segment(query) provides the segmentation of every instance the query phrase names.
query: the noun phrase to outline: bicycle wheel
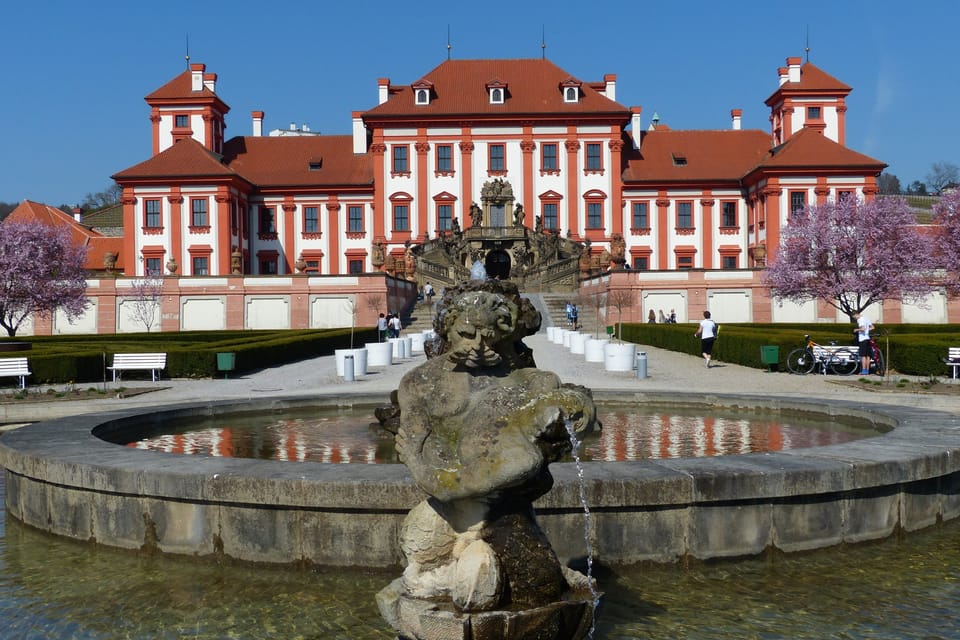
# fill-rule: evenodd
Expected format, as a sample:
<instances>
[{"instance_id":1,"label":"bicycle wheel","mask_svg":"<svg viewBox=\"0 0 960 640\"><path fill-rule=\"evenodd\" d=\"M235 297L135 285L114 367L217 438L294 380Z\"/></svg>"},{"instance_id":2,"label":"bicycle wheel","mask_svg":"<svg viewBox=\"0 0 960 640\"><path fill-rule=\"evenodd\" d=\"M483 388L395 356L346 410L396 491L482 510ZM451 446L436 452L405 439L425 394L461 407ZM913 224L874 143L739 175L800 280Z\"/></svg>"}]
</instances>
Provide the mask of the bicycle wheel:
<instances>
[{"instance_id":1,"label":"bicycle wheel","mask_svg":"<svg viewBox=\"0 0 960 640\"><path fill-rule=\"evenodd\" d=\"M816 361L814 356L810 349L806 348L798 348L791 352L787 359L787 364L788 368L792 373L804 375L813 371Z\"/></svg>"},{"instance_id":2,"label":"bicycle wheel","mask_svg":"<svg viewBox=\"0 0 960 640\"><path fill-rule=\"evenodd\" d=\"M873 349L872 368L874 373L879 376L885 376L885 363L882 352L879 348Z\"/></svg>"},{"instance_id":3,"label":"bicycle wheel","mask_svg":"<svg viewBox=\"0 0 960 640\"><path fill-rule=\"evenodd\" d=\"M852 349L838 349L832 355L828 364L828 371L836 375L850 376L859 370L860 364L860 359L857 351Z\"/></svg>"}]
</instances>

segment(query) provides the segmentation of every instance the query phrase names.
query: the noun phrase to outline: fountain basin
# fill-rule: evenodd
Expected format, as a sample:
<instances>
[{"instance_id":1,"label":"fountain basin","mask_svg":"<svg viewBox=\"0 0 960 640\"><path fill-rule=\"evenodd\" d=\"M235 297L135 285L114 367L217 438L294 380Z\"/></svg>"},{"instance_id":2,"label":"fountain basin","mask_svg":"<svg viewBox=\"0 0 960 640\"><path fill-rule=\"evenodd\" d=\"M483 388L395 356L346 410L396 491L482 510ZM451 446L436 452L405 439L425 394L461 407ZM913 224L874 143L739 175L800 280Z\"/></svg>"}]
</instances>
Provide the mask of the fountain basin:
<instances>
[{"instance_id":1,"label":"fountain basin","mask_svg":"<svg viewBox=\"0 0 960 640\"><path fill-rule=\"evenodd\" d=\"M335 465L208 457L190 458L114 445L95 436L200 415L370 403L367 395L323 399L299 397L231 401L131 410L53 420L4 434L0 441L0 463L6 470L6 503L10 514L28 525L55 534L114 547L201 556L224 556L244 561L366 567L401 566L397 532L408 511L425 497L401 465ZM586 495L591 511L591 535L597 560L611 565L757 555L773 548L791 552L884 538L899 530L914 531L960 515L960 419L944 412L846 402L817 403L766 397L594 391L595 398L752 409L804 411L825 416L854 416L894 430L880 436L845 444L775 453L585 465ZM538 520L562 561L583 557L583 512L574 464L553 464L554 488L535 503Z\"/></svg>"}]
</instances>

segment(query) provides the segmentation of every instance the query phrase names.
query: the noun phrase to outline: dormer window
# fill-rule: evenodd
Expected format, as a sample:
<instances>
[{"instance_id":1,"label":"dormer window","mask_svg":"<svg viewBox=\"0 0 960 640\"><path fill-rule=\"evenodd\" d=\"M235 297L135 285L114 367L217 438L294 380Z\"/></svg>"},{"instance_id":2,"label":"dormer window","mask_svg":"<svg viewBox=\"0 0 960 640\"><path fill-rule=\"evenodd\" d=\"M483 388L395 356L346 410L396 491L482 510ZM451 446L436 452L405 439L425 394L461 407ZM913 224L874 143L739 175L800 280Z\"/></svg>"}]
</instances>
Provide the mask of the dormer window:
<instances>
[{"instance_id":1,"label":"dormer window","mask_svg":"<svg viewBox=\"0 0 960 640\"><path fill-rule=\"evenodd\" d=\"M685 153L678 153L674 152L672 156L674 166L678 166L679 167L687 165L687 158Z\"/></svg>"},{"instance_id":2,"label":"dormer window","mask_svg":"<svg viewBox=\"0 0 960 640\"><path fill-rule=\"evenodd\" d=\"M427 80L421 80L411 85L414 97L415 105L422 106L429 105L431 100L433 84Z\"/></svg>"},{"instance_id":3,"label":"dormer window","mask_svg":"<svg viewBox=\"0 0 960 640\"><path fill-rule=\"evenodd\" d=\"M582 83L574 78L569 78L560 84L564 103L578 103L581 97L581 89Z\"/></svg>"},{"instance_id":4,"label":"dormer window","mask_svg":"<svg viewBox=\"0 0 960 640\"><path fill-rule=\"evenodd\" d=\"M317 171L321 170L322 166L322 157L313 157L308 160L308 167L310 171Z\"/></svg>"},{"instance_id":5,"label":"dormer window","mask_svg":"<svg viewBox=\"0 0 960 640\"><path fill-rule=\"evenodd\" d=\"M504 104L506 95L507 85L499 80L494 80L486 84L488 92L490 104Z\"/></svg>"}]
</instances>

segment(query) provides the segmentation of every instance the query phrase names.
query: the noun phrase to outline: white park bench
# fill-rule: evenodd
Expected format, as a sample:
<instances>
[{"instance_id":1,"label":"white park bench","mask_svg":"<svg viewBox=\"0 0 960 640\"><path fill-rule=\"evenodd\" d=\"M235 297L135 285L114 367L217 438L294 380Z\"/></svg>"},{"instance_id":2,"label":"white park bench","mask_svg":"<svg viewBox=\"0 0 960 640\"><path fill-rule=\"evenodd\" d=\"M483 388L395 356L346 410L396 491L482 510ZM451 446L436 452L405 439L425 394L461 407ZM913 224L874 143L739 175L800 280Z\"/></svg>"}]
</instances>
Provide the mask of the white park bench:
<instances>
[{"instance_id":1,"label":"white park bench","mask_svg":"<svg viewBox=\"0 0 960 640\"><path fill-rule=\"evenodd\" d=\"M957 379L958 375L958 367L960 367L960 347L949 347L947 357L943 359L943 362L952 369L952 379Z\"/></svg>"},{"instance_id":2,"label":"white park bench","mask_svg":"<svg viewBox=\"0 0 960 640\"><path fill-rule=\"evenodd\" d=\"M108 367L113 373L113 381L115 382L122 377L122 372L129 370L150 370L153 382L158 380L160 370L164 369L166 365L166 353L118 353L113 355L113 361L112 366Z\"/></svg>"},{"instance_id":3,"label":"white park bench","mask_svg":"<svg viewBox=\"0 0 960 640\"><path fill-rule=\"evenodd\" d=\"M10 358L0 358L0 376L20 377L20 388L25 390L26 386L25 377L31 374L28 365L28 359L25 357L14 357Z\"/></svg>"}]
</instances>

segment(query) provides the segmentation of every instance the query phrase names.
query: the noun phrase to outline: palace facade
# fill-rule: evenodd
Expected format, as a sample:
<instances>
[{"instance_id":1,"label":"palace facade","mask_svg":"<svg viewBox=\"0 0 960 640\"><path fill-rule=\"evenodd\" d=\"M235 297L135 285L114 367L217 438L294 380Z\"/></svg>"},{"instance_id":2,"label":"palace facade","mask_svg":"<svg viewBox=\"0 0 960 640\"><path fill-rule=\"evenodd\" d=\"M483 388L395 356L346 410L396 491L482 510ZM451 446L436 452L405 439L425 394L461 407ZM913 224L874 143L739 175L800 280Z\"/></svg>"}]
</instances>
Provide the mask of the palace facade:
<instances>
[{"instance_id":1,"label":"palace facade","mask_svg":"<svg viewBox=\"0 0 960 640\"><path fill-rule=\"evenodd\" d=\"M654 115L644 122L642 108L618 103L616 74L583 81L545 59L448 60L406 85L378 79L376 105L353 113L350 135L321 135L298 127L264 133L264 112L251 113L251 134L225 139L229 106L217 92L217 76L196 63L147 96L152 134L152 156L112 176L123 189L123 246L115 264L131 279L157 273L168 277L165 328L211 328L273 325L290 327L371 324L381 295L383 311L405 305L426 280L438 288L464 277L475 260L483 262L489 275L520 280L525 289L593 292L612 285L633 288L640 298L630 319L642 319L650 309L675 309L682 322L709 308L726 321L807 321L839 319L826 304L780 305L771 300L759 277L794 209L842 197L873 198L884 163L845 146L848 86L812 64L792 56L778 69L769 99L770 131L741 129L741 109L732 108L726 130L673 130ZM911 321L911 312L888 304L886 321ZM947 320L946 300L935 300L932 321ZM185 318L222 317L209 327Z\"/></svg>"}]
</instances>

